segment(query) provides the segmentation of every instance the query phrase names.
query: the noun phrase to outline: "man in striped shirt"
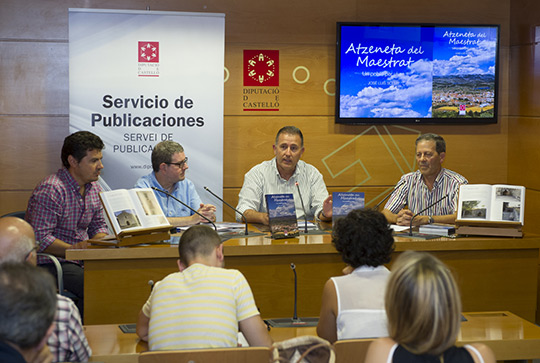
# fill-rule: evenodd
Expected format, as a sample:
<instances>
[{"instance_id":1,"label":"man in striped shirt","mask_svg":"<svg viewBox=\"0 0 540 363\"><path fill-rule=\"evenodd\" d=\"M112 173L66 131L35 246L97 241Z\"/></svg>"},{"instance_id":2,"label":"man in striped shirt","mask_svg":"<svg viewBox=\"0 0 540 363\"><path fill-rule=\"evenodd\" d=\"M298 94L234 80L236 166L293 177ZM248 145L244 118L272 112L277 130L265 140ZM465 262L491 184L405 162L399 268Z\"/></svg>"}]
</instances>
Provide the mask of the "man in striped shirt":
<instances>
[{"instance_id":1,"label":"man in striped shirt","mask_svg":"<svg viewBox=\"0 0 540 363\"><path fill-rule=\"evenodd\" d=\"M435 223L454 223L456 218L459 186L468 183L467 179L457 173L442 167L446 151L446 145L444 139L439 135L428 133L419 136L416 140L416 162L418 166L418 170L402 176L395 189L385 206L383 213L390 224L409 225L414 215L423 211L420 215L414 218L413 226Z\"/></svg>"},{"instance_id":2,"label":"man in striped shirt","mask_svg":"<svg viewBox=\"0 0 540 363\"><path fill-rule=\"evenodd\" d=\"M250 346L271 346L272 341L256 307L251 290L244 276L238 270L224 269L223 247L219 236L213 229L202 225L195 225L184 232L179 243L179 271L169 275L155 285L149 298L140 312L136 331L140 338L148 341L150 350L163 350L223 347L237 347L238 329L242 332Z\"/></svg>"}]
</instances>

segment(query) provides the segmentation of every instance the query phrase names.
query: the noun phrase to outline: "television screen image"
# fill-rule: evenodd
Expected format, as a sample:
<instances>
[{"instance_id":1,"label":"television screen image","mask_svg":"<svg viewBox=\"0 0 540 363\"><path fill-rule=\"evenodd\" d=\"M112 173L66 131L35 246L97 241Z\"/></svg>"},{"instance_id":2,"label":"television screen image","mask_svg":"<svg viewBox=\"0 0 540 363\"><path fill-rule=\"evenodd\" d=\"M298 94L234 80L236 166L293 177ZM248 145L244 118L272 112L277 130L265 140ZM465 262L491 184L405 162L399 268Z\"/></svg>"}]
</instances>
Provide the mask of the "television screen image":
<instances>
[{"instance_id":1,"label":"television screen image","mask_svg":"<svg viewBox=\"0 0 540 363\"><path fill-rule=\"evenodd\" d=\"M497 123L499 25L453 25L337 23L336 91L336 122L348 124L382 124L493 123Z\"/></svg>"}]
</instances>

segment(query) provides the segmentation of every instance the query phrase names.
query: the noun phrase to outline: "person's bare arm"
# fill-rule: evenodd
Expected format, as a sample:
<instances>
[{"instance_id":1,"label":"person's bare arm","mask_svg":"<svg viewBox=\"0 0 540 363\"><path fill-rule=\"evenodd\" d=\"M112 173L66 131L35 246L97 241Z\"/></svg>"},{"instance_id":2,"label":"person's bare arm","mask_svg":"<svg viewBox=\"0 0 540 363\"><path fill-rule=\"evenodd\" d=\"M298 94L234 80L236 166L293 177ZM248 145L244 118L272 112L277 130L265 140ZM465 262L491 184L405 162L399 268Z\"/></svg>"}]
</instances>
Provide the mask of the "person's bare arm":
<instances>
[{"instance_id":1,"label":"person's bare arm","mask_svg":"<svg viewBox=\"0 0 540 363\"><path fill-rule=\"evenodd\" d=\"M479 343L474 343L470 345L473 347L479 352L483 359L484 363L495 363L496 359L494 354L492 350L487 345ZM470 349L468 349L469 353L471 353L472 356L475 363L480 363L480 361L476 355L472 353Z\"/></svg>"},{"instance_id":2,"label":"person's bare arm","mask_svg":"<svg viewBox=\"0 0 540 363\"><path fill-rule=\"evenodd\" d=\"M269 224L269 218L267 213L262 212L258 212L254 210L250 209L249 209L245 211L244 210L244 215L248 223L257 223L267 225Z\"/></svg>"},{"instance_id":3,"label":"person's bare arm","mask_svg":"<svg viewBox=\"0 0 540 363\"><path fill-rule=\"evenodd\" d=\"M138 320L136 326L136 333L140 338L140 339L144 341L148 341L149 322L149 318L144 314L142 310L139 313Z\"/></svg>"},{"instance_id":4,"label":"person's bare arm","mask_svg":"<svg viewBox=\"0 0 540 363\"><path fill-rule=\"evenodd\" d=\"M72 245L58 239L55 239L43 252L53 255L58 257L65 258L65 254L67 249L86 249L88 245L88 241L82 241Z\"/></svg>"},{"instance_id":5,"label":"person's bare arm","mask_svg":"<svg viewBox=\"0 0 540 363\"><path fill-rule=\"evenodd\" d=\"M317 329L317 335L322 338L327 340L331 343L334 343L337 339L337 328L336 324L337 312L337 296L335 286L332 280L328 280L325 285L323 291L321 307Z\"/></svg>"},{"instance_id":6,"label":"person's bare arm","mask_svg":"<svg viewBox=\"0 0 540 363\"><path fill-rule=\"evenodd\" d=\"M255 315L251 317L243 320L239 322L239 329L243 334L248 342L250 346L259 346L270 347L273 343L266 326L259 315Z\"/></svg>"}]
</instances>

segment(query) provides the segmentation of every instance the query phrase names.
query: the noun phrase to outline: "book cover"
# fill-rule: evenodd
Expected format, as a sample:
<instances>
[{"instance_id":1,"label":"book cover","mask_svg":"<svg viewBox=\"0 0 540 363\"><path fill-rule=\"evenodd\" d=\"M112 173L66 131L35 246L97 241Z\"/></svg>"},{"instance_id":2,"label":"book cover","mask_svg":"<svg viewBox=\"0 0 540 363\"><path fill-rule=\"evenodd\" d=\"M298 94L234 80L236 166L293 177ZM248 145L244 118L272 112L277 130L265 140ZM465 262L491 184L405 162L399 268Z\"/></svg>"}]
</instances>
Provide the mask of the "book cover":
<instances>
[{"instance_id":1,"label":"book cover","mask_svg":"<svg viewBox=\"0 0 540 363\"><path fill-rule=\"evenodd\" d=\"M293 194L287 193L289 194L266 194L265 196L267 209L269 218L269 222L272 238L277 239L295 237L299 235Z\"/></svg>"},{"instance_id":2,"label":"book cover","mask_svg":"<svg viewBox=\"0 0 540 363\"><path fill-rule=\"evenodd\" d=\"M334 223L341 218L345 216L351 211L356 209L360 209L364 208L365 199L364 196L364 192L332 192L332 223Z\"/></svg>"}]
</instances>

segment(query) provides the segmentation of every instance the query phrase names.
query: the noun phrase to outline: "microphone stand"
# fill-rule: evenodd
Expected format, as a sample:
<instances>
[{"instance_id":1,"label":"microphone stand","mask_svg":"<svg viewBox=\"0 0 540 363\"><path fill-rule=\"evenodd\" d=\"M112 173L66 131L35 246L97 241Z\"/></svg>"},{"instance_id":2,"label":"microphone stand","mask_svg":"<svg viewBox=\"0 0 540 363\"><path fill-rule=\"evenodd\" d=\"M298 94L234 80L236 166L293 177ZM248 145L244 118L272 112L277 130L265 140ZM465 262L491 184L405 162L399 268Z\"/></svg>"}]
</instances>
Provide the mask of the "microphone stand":
<instances>
[{"instance_id":1,"label":"microphone stand","mask_svg":"<svg viewBox=\"0 0 540 363\"><path fill-rule=\"evenodd\" d=\"M440 236L435 235L431 235L427 236L423 234L418 233L414 233L412 232L413 224L413 220L422 213L424 212L435 205L439 203L448 197L448 195L446 195L441 198L420 211L413 216L410 221L410 225L409 232L405 234L400 234L400 236L407 237L413 237L417 238L428 239L439 238Z\"/></svg>"},{"instance_id":2,"label":"microphone stand","mask_svg":"<svg viewBox=\"0 0 540 363\"><path fill-rule=\"evenodd\" d=\"M377 210L378 210L379 206L389 198L399 187L405 183L405 181L402 181L398 183L389 194L388 194L380 201L375 205L374 209Z\"/></svg>"},{"instance_id":3,"label":"microphone stand","mask_svg":"<svg viewBox=\"0 0 540 363\"><path fill-rule=\"evenodd\" d=\"M179 199L164 190L155 187L151 187L151 189L155 190L164 194L172 198L190 210L204 219L210 223L214 228L217 233L217 228L215 224L208 218L191 207Z\"/></svg>"},{"instance_id":4,"label":"microphone stand","mask_svg":"<svg viewBox=\"0 0 540 363\"><path fill-rule=\"evenodd\" d=\"M290 267L294 274L294 310L292 319L290 318L285 318L269 319L265 320L266 324L271 327L310 327L317 326L319 318L317 317L298 318L297 313L297 278L296 267L294 263L290 263Z\"/></svg>"},{"instance_id":5,"label":"microphone stand","mask_svg":"<svg viewBox=\"0 0 540 363\"><path fill-rule=\"evenodd\" d=\"M307 215L304 204L301 192L300 191L299 184L296 180L295 184L300 198L302 209L304 213L304 223L305 221L304 228L304 232L299 232L303 235L321 235L328 234L327 232L319 230L314 230L308 231L307 219ZM296 275L296 271L294 269L295 273Z\"/></svg>"},{"instance_id":6,"label":"microphone stand","mask_svg":"<svg viewBox=\"0 0 540 363\"><path fill-rule=\"evenodd\" d=\"M205 186L203 188L213 196L219 200L227 206L234 210L235 212L240 214L245 224L245 229L244 236L248 237L249 236L253 236L264 235L263 233L259 233L251 232L251 234L248 230L248 224L247 220L242 212L241 212L232 206L223 199L221 198L210 190L210 189Z\"/></svg>"}]
</instances>

